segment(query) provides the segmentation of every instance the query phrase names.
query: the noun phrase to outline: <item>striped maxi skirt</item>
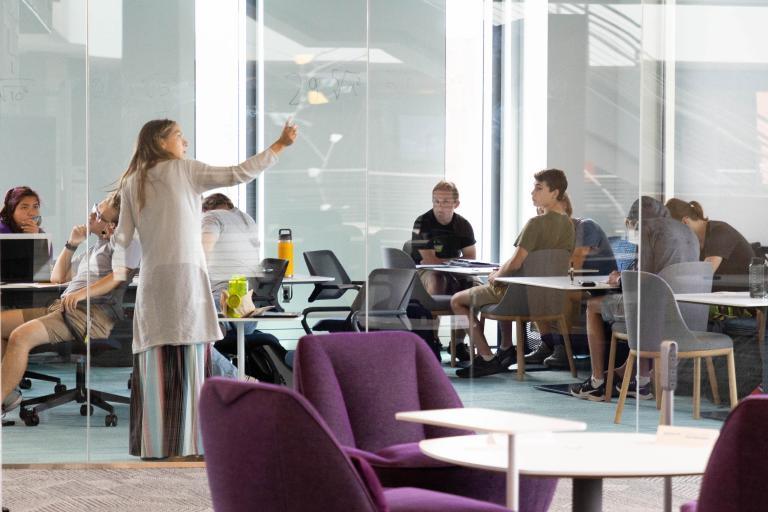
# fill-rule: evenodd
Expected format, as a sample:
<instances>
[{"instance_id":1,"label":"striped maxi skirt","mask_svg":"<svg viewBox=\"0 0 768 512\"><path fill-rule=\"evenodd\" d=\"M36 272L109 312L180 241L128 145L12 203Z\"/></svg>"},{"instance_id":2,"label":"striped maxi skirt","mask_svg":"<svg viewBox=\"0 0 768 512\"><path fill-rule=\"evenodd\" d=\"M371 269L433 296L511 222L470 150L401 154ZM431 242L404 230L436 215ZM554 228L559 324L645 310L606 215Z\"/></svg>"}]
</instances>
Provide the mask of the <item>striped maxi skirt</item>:
<instances>
[{"instance_id":1,"label":"striped maxi skirt","mask_svg":"<svg viewBox=\"0 0 768 512\"><path fill-rule=\"evenodd\" d=\"M199 395L205 379L211 376L210 343L201 343L189 345L162 345L134 355L131 381L132 395L130 410L130 430L129 434L130 454L144 458L160 458L202 455L203 449L198 417Z\"/></svg>"}]
</instances>

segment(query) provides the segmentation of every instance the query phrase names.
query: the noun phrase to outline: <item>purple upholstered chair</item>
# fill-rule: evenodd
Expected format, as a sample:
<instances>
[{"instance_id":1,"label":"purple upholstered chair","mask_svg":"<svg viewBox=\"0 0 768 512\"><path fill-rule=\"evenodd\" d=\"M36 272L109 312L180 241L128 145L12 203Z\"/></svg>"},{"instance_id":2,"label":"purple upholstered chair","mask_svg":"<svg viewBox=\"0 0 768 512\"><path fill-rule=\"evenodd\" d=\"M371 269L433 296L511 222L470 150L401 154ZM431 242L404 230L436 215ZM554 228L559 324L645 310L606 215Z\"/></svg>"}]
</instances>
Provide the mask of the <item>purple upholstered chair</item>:
<instances>
[{"instance_id":1,"label":"purple upholstered chair","mask_svg":"<svg viewBox=\"0 0 768 512\"><path fill-rule=\"evenodd\" d=\"M505 474L460 467L431 459L419 452L418 443L422 439L467 434L467 431L442 428L395 420L395 412L462 407L461 401L434 355L420 338L411 332L385 332L324 334L301 337L294 359L294 385L315 407L348 453L362 457L374 467L383 485L387 487L411 486L445 492L501 504L505 502ZM519 509L527 511L546 511L552 500L558 480L521 477Z\"/></svg>"},{"instance_id":2,"label":"purple upholstered chair","mask_svg":"<svg viewBox=\"0 0 768 512\"><path fill-rule=\"evenodd\" d=\"M506 509L496 505L451 495L413 488L383 489L373 471L365 461L346 455L324 422L305 399L290 389L267 384L253 384L227 379L214 378L205 383L200 400L200 411L207 472L214 508L218 512L262 511L277 512L349 511L362 512L471 512L501 512Z\"/></svg>"},{"instance_id":3,"label":"purple upholstered chair","mask_svg":"<svg viewBox=\"0 0 768 512\"><path fill-rule=\"evenodd\" d=\"M681 512L746 512L766 510L767 502L764 485L768 477L768 438L765 434L765 428L768 423L768 395L754 395L746 398L734 408L724 423L719 437L710 456L702 482L698 500L684 504L681 508Z\"/></svg>"}]
</instances>

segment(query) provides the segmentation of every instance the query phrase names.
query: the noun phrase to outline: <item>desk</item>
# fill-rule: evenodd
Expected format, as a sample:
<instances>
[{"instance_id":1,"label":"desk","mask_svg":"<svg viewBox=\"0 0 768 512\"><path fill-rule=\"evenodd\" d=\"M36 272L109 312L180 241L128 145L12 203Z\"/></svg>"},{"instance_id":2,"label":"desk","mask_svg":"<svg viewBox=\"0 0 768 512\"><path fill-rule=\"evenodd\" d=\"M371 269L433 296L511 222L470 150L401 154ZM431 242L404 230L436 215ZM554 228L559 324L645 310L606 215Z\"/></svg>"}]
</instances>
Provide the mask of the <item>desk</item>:
<instances>
[{"instance_id":1,"label":"desk","mask_svg":"<svg viewBox=\"0 0 768 512\"><path fill-rule=\"evenodd\" d=\"M572 283L569 276L513 277L497 277L496 281L507 284L516 284L528 286L533 286L570 291L610 290L614 289L618 289L618 285L609 285L607 282L608 276L604 275L591 276L587 279L575 279ZM595 286L583 286L581 283L585 281L595 282Z\"/></svg>"},{"instance_id":2,"label":"desk","mask_svg":"<svg viewBox=\"0 0 768 512\"><path fill-rule=\"evenodd\" d=\"M765 342L766 314L768 310L768 298L751 298L748 292L725 292L696 293L674 294L675 300L683 302L712 305L738 307L756 309L758 313L756 317L758 330L757 335L757 340L760 351L762 362L762 377L761 379L764 391L768 378L768 347Z\"/></svg>"},{"instance_id":3,"label":"desk","mask_svg":"<svg viewBox=\"0 0 768 512\"><path fill-rule=\"evenodd\" d=\"M283 302L290 302L292 298L292 285L297 284L315 284L335 281L335 278L326 276L313 276L307 275L295 274L292 276L283 278L281 285L283 292Z\"/></svg>"},{"instance_id":4,"label":"desk","mask_svg":"<svg viewBox=\"0 0 768 512\"><path fill-rule=\"evenodd\" d=\"M507 471L507 507L514 511L518 510L519 471L517 466L518 456L517 435L534 432L554 432L586 430L586 423L543 416L479 408L456 408L421 411L401 412L396 414L396 420L486 432L498 432L506 434L503 452L504 463L503 467L494 467L495 470ZM483 467L460 462L461 456L456 460L443 459L435 455L437 459L472 467ZM429 456L434 456L425 450L422 444L432 440L420 441L420 449ZM452 449L445 452L450 456L461 452ZM477 436L460 436L459 440L468 437L473 438Z\"/></svg>"},{"instance_id":5,"label":"desk","mask_svg":"<svg viewBox=\"0 0 768 512\"><path fill-rule=\"evenodd\" d=\"M488 266L468 267L464 266L442 265L417 265L416 268L419 269L450 273L455 274L480 277L487 276L498 269L498 267Z\"/></svg>"},{"instance_id":6,"label":"desk","mask_svg":"<svg viewBox=\"0 0 768 512\"><path fill-rule=\"evenodd\" d=\"M528 476L573 478L573 495L572 510L577 511L602 511L602 478L666 477L703 474L717 435L717 430L701 429L679 429L665 427L672 431L694 432L695 440L678 435L648 434L626 433L558 433L521 435L517 439L515 449L515 462L520 474ZM507 437L496 434L435 438L419 442L420 451L438 460L470 467L496 471L506 471L508 458Z\"/></svg>"},{"instance_id":7,"label":"desk","mask_svg":"<svg viewBox=\"0 0 768 512\"><path fill-rule=\"evenodd\" d=\"M239 318L234 318L222 317L218 318L219 323L233 323L236 328L237 354L238 360L238 380L244 380L245 376L245 345L244 347L245 335L244 331L246 323L269 319L294 319L298 317L299 313L281 312L271 312L267 311L261 315L253 317Z\"/></svg>"}]
</instances>

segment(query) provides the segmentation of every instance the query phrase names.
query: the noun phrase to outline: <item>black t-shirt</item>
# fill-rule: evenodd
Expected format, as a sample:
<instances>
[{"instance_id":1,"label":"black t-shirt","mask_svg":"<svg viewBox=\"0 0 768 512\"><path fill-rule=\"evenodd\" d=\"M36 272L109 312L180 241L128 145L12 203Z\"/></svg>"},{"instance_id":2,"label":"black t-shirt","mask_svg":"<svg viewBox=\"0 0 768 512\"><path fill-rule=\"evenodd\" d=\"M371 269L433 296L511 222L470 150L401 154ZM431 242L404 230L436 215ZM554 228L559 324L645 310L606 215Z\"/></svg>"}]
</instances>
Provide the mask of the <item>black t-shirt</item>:
<instances>
[{"instance_id":1,"label":"black t-shirt","mask_svg":"<svg viewBox=\"0 0 768 512\"><path fill-rule=\"evenodd\" d=\"M700 255L702 261L707 257L714 256L721 257L722 261L716 271L716 275L747 275L750 261L754 254L751 246L743 236L734 228L725 222L719 221L708 221L703 248Z\"/></svg>"},{"instance_id":2,"label":"black t-shirt","mask_svg":"<svg viewBox=\"0 0 768 512\"><path fill-rule=\"evenodd\" d=\"M434 249L437 257L442 258L455 258L461 256L461 249L471 246L476 244L472 227L466 219L454 213L451 222L446 225L439 223L432 209L417 218L414 224L412 238L413 257L418 263L421 259L418 249Z\"/></svg>"}]
</instances>

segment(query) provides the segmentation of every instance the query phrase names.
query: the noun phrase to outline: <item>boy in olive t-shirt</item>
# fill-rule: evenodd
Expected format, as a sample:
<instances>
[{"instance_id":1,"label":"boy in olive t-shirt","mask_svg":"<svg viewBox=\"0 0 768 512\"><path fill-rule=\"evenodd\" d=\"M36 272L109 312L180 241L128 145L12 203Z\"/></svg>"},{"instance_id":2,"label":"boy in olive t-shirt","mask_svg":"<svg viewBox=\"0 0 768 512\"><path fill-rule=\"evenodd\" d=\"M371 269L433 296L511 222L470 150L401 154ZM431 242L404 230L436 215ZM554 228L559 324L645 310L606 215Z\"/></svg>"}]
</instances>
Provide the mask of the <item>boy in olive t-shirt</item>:
<instances>
[{"instance_id":1,"label":"boy in olive t-shirt","mask_svg":"<svg viewBox=\"0 0 768 512\"><path fill-rule=\"evenodd\" d=\"M506 286L495 281L495 277L505 277L514 275L522 266L528 254L534 251L552 249L564 249L570 254L573 249L575 240L574 228L568 216L561 212L559 204L567 188L567 179L563 171L556 169L548 169L535 174L535 184L532 193L532 199L535 206L543 210L543 214L529 220L515 242L516 250L513 256L488 277L488 284L463 291L452 296L451 303L454 314L467 316L469 320L470 334L480 356L475 359L471 367L459 369L456 375L460 377L479 377L504 371L512 362L512 351L511 329L508 324L502 330L502 342L497 354L493 355L483 334L482 323L471 311L489 304L496 304L500 302L506 290Z\"/></svg>"}]
</instances>

